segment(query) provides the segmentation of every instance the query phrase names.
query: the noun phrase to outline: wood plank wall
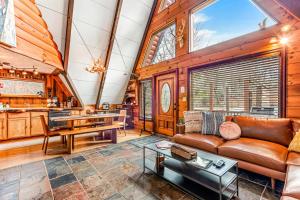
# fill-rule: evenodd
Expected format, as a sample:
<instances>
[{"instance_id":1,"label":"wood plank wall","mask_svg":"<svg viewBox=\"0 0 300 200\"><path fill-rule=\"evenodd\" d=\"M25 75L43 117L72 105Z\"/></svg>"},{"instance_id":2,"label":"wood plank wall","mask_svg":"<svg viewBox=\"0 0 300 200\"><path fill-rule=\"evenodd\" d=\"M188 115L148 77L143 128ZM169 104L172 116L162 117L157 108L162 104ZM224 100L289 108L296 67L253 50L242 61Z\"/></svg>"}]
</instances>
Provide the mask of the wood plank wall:
<instances>
[{"instance_id":1,"label":"wood plank wall","mask_svg":"<svg viewBox=\"0 0 300 200\"><path fill-rule=\"evenodd\" d=\"M60 52L58 50L56 43L55 43L51 34L48 30L47 25L43 19L40 11L37 6L33 1L29 0L14 0L15 21L16 27L16 31L17 47L15 48L0 44L0 48L5 48L9 50L29 57L39 61L50 65L55 67L60 70L63 70L62 60Z\"/></svg>"},{"instance_id":2,"label":"wood plank wall","mask_svg":"<svg viewBox=\"0 0 300 200\"><path fill-rule=\"evenodd\" d=\"M144 46L136 68L136 73L140 74L140 80L152 77L154 74L163 72L172 69L179 69L179 87L185 87L185 93L179 93L178 105L179 113L179 117L183 117L183 111L188 110L188 100L187 91L188 77L187 70L189 67L205 65L210 63L261 52L272 50L281 50L282 46L278 43L274 44L269 43L271 38L281 33L281 27L286 24L293 24L293 29L289 34L290 42L287 48L287 69L288 73L287 82L287 117L291 117L300 118L300 41L296 39L300 37L300 24L297 18L293 17L282 5L273 0L256 0L257 3L269 14L277 20L279 24L267 29L242 36L195 52L189 53L189 11L205 0L178 0L167 9L159 13L158 10L161 0L159 0L157 7L148 32L146 38ZM183 18L186 22L186 27L184 31L184 45L181 49L177 43L176 48L176 57L170 60L146 67L141 67L142 65L145 53L152 34L174 20L178 28ZM138 112L139 105L135 111L135 124L137 128L142 128L142 123L138 117ZM148 130L153 130L153 124L151 121L146 124Z\"/></svg>"}]
</instances>

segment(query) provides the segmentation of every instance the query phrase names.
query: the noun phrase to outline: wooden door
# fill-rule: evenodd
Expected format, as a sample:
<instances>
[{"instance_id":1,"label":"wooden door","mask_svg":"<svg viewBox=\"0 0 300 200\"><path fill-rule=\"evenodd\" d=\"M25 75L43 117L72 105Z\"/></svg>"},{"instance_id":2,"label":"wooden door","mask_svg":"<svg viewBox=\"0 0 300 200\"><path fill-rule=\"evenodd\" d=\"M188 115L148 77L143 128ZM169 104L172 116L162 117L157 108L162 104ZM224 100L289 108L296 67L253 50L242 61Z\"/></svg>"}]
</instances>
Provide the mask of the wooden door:
<instances>
[{"instance_id":1,"label":"wooden door","mask_svg":"<svg viewBox=\"0 0 300 200\"><path fill-rule=\"evenodd\" d=\"M170 136L174 135L176 127L177 113L177 78L176 73L169 73L171 74L161 75L156 77L155 84L156 89L155 107L156 131L163 134L170 135Z\"/></svg>"},{"instance_id":2,"label":"wooden door","mask_svg":"<svg viewBox=\"0 0 300 200\"><path fill-rule=\"evenodd\" d=\"M0 113L0 140L4 140L7 139L7 122L6 113L2 113L1 115Z\"/></svg>"},{"instance_id":3,"label":"wooden door","mask_svg":"<svg viewBox=\"0 0 300 200\"><path fill-rule=\"evenodd\" d=\"M44 135L44 132L40 117L40 115L43 115L45 118L47 124L48 122L48 113L46 112L31 112L31 119L30 121L31 125L31 129L30 134L31 136Z\"/></svg>"}]
</instances>

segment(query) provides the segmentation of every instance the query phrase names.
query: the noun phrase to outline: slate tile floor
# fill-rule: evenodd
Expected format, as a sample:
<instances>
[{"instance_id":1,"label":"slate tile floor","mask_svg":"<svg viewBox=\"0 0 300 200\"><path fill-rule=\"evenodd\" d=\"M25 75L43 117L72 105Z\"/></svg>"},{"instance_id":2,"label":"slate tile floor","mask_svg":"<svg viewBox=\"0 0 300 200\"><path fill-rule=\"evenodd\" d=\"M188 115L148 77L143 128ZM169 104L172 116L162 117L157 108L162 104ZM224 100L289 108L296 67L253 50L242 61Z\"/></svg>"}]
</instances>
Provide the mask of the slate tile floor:
<instances>
[{"instance_id":1,"label":"slate tile floor","mask_svg":"<svg viewBox=\"0 0 300 200\"><path fill-rule=\"evenodd\" d=\"M151 136L126 142L95 149L80 153L27 164L5 169L0 171L0 200L29 199L58 199L74 200L78 199L133 200L151 200L155 199L172 200L192 200L192 197L166 182L149 172L142 176L142 151L141 147L146 144L166 139L159 136ZM280 181L277 185L277 192L274 194L269 187L270 183L268 178L252 173L241 171L239 183L240 193L240 199L244 200L279 199L279 193L282 189L283 185Z\"/></svg>"}]
</instances>

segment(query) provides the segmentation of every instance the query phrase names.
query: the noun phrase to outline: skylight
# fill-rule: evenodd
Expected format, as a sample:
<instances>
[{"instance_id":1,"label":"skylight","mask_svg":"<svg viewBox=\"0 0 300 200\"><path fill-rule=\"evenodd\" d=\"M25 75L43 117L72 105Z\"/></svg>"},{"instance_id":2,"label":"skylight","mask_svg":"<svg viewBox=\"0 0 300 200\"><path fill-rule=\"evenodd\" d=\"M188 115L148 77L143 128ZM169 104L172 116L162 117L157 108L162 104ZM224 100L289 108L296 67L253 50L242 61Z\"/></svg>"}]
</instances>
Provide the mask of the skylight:
<instances>
[{"instance_id":1,"label":"skylight","mask_svg":"<svg viewBox=\"0 0 300 200\"><path fill-rule=\"evenodd\" d=\"M193 51L205 48L231 39L275 25L277 22L269 16L261 9L251 0L240 0L236 1L230 0L213 0L208 4L202 5L194 10L191 15L191 43L190 50Z\"/></svg>"}]
</instances>

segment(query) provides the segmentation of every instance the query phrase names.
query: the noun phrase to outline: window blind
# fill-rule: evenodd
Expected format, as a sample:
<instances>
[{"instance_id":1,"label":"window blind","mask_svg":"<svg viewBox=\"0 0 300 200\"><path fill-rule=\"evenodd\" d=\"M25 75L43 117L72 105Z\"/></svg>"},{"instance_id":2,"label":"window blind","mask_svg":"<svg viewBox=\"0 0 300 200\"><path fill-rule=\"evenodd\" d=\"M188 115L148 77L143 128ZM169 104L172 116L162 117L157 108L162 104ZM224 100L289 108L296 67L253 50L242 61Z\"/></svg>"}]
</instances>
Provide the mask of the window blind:
<instances>
[{"instance_id":1,"label":"window blind","mask_svg":"<svg viewBox=\"0 0 300 200\"><path fill-rule=\"evenodd\" d=\"M145 108L145 118L148 119L152 119L152 81L150 80L143 80L145 81L141 81L140 88L140 118L143 119L144 117L144 106Z\"/></svg>"},{"instance_id":2,"label":"window blind","mask_svg":"<svg viewBox=\"0 0 300 200\"><path fill-rule=\"evenodd\" d=\"M276 117L280 116L280 55L267 57L250 59L217 65L191 71L190 78L190 107L192 110L213 111L224 111L228 113L235 114L260 115L266 115L269 117Z\"/></svg>"}]
</instances>

